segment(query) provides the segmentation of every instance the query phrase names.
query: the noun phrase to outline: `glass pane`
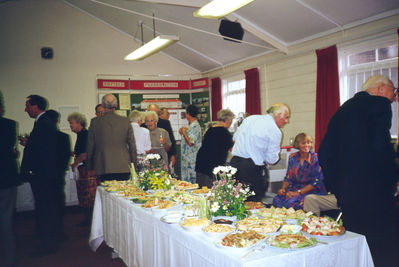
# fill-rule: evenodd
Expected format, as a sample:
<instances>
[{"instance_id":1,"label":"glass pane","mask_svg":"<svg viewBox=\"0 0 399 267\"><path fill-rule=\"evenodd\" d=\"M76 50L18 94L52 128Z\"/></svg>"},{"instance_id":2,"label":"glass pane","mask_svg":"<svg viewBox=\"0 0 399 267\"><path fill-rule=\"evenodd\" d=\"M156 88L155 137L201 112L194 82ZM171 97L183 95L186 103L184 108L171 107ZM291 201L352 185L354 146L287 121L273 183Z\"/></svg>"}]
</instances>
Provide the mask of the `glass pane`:
<instances>
[{"instance_id":1,"label":"glass pane","mask_svg":"<svg viewBox=\"0 0 399 267\"><path fill-rule=\"evenodd\" d=\"M393 58L398 57L398 47L397 45L393 45L383 48L379 48L378 51L378 60L392 59Z\"/></svg>"},{"instance_id":2,"label":"glass pane","mask_svg":"<svg viewBox=\"0 0 399 267\"><path fill-rule=\"evenodd\" d=\"M354 54L349 56L349 65L352 66L365 63L374 62L376 61L376 57L375 50L369 50L371 51L361 52L363 53Z\"/></svg>"}]
</instances>

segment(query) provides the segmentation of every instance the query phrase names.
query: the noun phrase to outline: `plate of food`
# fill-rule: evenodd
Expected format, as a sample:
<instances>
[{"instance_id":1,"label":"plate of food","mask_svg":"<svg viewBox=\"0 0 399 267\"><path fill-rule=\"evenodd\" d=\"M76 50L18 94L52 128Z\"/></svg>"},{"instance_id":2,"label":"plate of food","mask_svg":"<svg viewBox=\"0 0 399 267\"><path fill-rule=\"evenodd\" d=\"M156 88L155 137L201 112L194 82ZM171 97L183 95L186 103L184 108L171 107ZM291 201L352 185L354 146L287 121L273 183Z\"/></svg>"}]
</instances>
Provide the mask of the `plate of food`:
<instances>
[{"instance_id":1,"label":"plate of food","mask_svg":"<svg viewBox=\"0 0 399 267\"><path fill-rule=\"evenodd\" d=\"M202 228L207 226L211 223L210 222L207 218L199 218L201 219L193 218L188 218L181 222L180 224L182 228L188 231L196 232L200 232Z\"/></svg>"},{"instance_id":2,"label":"plate of food","mask_svg":"<svg viewBox=\"0 0 399 267\"><path fill-rule=\"evenodd\" d=\"M152 213L155 215L162 215L166 213L170 208L174 207L176 203L172 201L168 200L166 200L161 203L160 203L155 207L152 208Z\"/></svg>"},{"instance_id":3,"label":"plate of food","mask_svg":"<svg viewBox=\"0 0 399 267\"><path fill-rule=\"evenodd\" d=\"M302 227L299 225L286 224L282 226L281 227L279 231L280 233L289 234L295 234L300 232Z\"/></svg>"},{"instance_id":4,"label":"plate of food","mask_svg":"<svg viewBox=\"0 0 399 267\"><path fill-rule=\"evenodd\" d=\"M303 232L317 238L323 237L328 238L341 236L345 233L345 229L340 222L337 222L333 219L329 217L322 217L312 216L302 221L302 232Z\"/></svg>"},{"instance_id":5,"label":"plate of food","mask_svg":"<svg viewBox=\"0 0 399 267\"><path fill-rule=\"evenodd\" d=\"M180 190L193 190L198 188L198 184L194 184L184 181L180 181L176 184L175 185L175 189Z\"/></svg>"},{"instance_id":6,"label":"plate of food","mask_svg":"<svg viewBox=\"0 0 399 267\"><path fill-rule=\"evenodd\" d=\"M192 192L193 194L201 196L207 196L209 194L210 190L207 186L204 186L200 189L194 189Z\"/></svg>"},{"instance_id":7,"label":"plate of food","mask_svg":"<svg viewBox=\"0 0 399 267\"><path fill-rule=\"evenodd\" d=\"M246 201L244 203L246 209L249 210L257 210L263 208L264 206L262 202Z\"/></svg>"},{"instance_id":8,"label":"plate of food","mask_svg":"<svg viewBox=\"0 0 399 267\"><path fill-rule=\"evenodd\" d=\"M264 218L273 219L277 219L286 221L286 223L293 224L297 224L298 221L301 221L310 216L311 213L306 213L302 210L301 209L297 210L292 209L294 208L289 208L287 209L283 207L284 208L276 208L272 206L269 208L262 208L258 210L255 214Z\"/></svg>"},{"instance_id":9,"label":"plate of food","mask_svg":"<svg viewBox=\"0 0 399 267\"><path fill-rule=\"evenodd\" d=\"M260 234L254 231L247 231L243 232L237 232L228 234L221 239L222 240L215 241L215 245L220 248L238 250L243 251L241 250L246 250L256 245L260 242L265 238L265 235Z\"/></svg>"},{"instance_id":10,"label":"plate of food","mask_svg":"<svg viewBox=\"0 0 399 267\"><path fill-rule=\"evenodd\" d=\"M166 201L157 198L153 198L148 200L143 204L142 203L142 207L145 208L150 209L159 205L165 202Z\"/></svg>"},{"instance_id":11,"label":"plate of food","mask_svg":"<svg viewBox=\"0 0 399 267\"><path fill-rule=\"evenodd\" d=\"M276 234L267 236L265 241L267 245L277 248L282 249L298 249L311 247L316 245L318 241L314 238L312 237L306 236L300 233L292 234L288 234L290 233L285 234L281 233L282 234Z\"/></svg>"},{"instance_id":12,"label":"plate of food","mask_svg":"<svg viewBox=\"0 0 399 267\"><path fill-rule=\"evenodd\" d=\"M149 200L147 197L139 197L135 198L132 198L131 201L136 204L141 205L145 203Z\"/></svg>"},{"instance_id":13,"label":"plate of food","mask_svg":"<svg viewBox=\"0 0 399 267\"><path fill-rule=\"evenodd\" d=\"M217 218L219 219L215 219L213 222L216 224L224 224L231 225L235 222L232 220L231 220L223 218Z\"/></svg>"},{"instance_id":14,"label":"plate of food","mask_svg":"<svg viewBox=\"0 0 399 267\"><path fill-rule=\"evenodd\" d=\"M236 222L236 228L239 230L244 231L248 231L252 230L262 234L266 234L276 232L284 223L284 221L275 219L263 219L255 217L251 217Z\"/></svg>"},{"instance_id":15,"label":"plate of food","mask_svg":"<svg viewBox=\"0 0 399 267\"><path fill-rule=\"evenodd\" d=\"M225 224L219 224L213 223L209 225L201 229L203 230L204 234L211 238L220 238L227 234L228 234L234 231L235 229L235 227Z\"/></svg>"}]
</instances>

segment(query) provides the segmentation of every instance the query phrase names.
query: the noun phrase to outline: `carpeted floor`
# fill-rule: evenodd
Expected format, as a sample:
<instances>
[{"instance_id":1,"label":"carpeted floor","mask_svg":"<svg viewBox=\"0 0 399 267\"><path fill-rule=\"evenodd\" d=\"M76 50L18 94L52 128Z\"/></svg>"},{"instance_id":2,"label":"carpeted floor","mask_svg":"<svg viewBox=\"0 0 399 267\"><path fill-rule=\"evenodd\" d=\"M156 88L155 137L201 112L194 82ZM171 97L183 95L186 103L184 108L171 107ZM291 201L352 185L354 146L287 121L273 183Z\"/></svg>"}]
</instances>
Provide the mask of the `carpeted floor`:
<instances>
[{"instance_id":1,"label":"carpeted floor","mask_svg":"<svg viewBox=\"0 0 399 267\"><path fill-rule=\"evenodd\" d=\"M34 250L36 245L36 241L33 234L35 229L34 214L32 211L24 212L18 212L15 217L15 230L17 246L18 267L107 267L124 267L126 266L121 259L111 259L111 254L112 250L104 242L96 252L92 252L88 245L88 240L90 232L90 227L80 227L75 226L82 221L84 216L79 207L67 207L64 219L65 225L65 232L68 239L62 243L57 253L39 258L32 258L31 254Z\"/></svg>"}]
</instances>

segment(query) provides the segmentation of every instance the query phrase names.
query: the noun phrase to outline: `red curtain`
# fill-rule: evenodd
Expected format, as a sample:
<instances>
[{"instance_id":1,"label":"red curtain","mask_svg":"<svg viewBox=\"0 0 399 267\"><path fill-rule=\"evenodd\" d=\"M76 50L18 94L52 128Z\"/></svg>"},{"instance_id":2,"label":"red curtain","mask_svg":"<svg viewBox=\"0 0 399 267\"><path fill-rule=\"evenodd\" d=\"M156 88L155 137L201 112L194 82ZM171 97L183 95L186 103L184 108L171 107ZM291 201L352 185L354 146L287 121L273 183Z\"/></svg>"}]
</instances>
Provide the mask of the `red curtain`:
<instances>
[{"instance_id":1,"label":"red curtain","mask_svg":"<svg viewBox=\"0 0 399 267\"><path fill-rule=\"evenodd\" d=\"M217 78L213 78L211 81L211 111L212 111L211 115L211 119L212 121L216 121L217 119L217 112L222 109L222 101L221 84L221 80L218 76Z\"/></svg>"},{"instance_id":2,"label":"red curtain","mask_svg":"<svg viewBox=\"0 0 399 267\"><path fill-rule=\"evenodd\" d=\"M317 77L316 100L316 122L315 151L318 151L319 146L327 130L327 127L330 119L340 106L339 87L338 57L336 45L327 48L316 50L317 58Z\"/></svg>"},{"instance_id":3,"label":"red curtain","mask_svg":"<svg viewBox=\"0 0 399 267\"><path fill-rule=\"evenodd\" d=\"M254 68L252 69L244 70L246 82L245 94L246 92L246 112L252 115L257 114L261 114L260 95L260 91L259 72L258 68Z\"/></svg>"}]
</instances>

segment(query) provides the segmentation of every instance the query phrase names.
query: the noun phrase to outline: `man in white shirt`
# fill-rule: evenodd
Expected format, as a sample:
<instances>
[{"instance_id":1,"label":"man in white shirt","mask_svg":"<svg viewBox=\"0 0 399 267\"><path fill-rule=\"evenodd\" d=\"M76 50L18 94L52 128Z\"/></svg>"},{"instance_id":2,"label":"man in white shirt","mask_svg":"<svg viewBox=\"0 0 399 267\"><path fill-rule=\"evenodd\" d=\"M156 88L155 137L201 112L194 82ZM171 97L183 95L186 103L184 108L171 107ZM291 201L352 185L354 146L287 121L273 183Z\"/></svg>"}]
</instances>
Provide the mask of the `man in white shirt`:
<instances>
[{"instance_id":1,"label":"man in white shirt","mask_svg":"<svg viewBox=\"0 0 399 267\"><path fill-rule=\"evenodd\" d=\"M151 145L150 134L148 129L140 126L142 123L142 118L140 112L136 110L134 110L129 114L129 118L134 132L136 142L137 154L140 155L144 155L151 151Z\"/></svg>"},{"instance_id":2,"label":"man in white shirt","mask_svg":"<svg viewBox=\"0 0 399 267\"><path fill-rule=\"evenodd\" d=\"M280 128L287 124L290 113L288 106L282 103L276 103L269 108L266 115L252 115L245 119L237 130L233 139L235 142L232 152L233 157L230 163L233 167L237 168L237 172L236 177L240 182L248 184L255 195L247 199L253 201L261 201L267 190L267 186L268 171L265 164L274 164L279 160L280 146L282 135Z\"/></svg>"}]
</instances>

